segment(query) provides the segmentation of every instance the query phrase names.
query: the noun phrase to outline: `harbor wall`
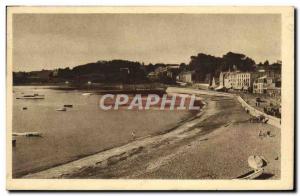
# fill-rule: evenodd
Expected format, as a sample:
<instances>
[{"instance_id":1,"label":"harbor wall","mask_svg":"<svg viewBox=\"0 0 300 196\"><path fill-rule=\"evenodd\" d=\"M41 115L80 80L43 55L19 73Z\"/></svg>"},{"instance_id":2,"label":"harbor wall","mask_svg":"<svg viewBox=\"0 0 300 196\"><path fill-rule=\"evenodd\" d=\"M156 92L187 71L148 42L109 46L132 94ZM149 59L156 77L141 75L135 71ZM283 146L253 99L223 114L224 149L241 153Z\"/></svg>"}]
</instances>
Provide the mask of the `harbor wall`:
<instances>
[{"instance_id":1,"label":"harbor wall","mask_svg":"<svg viewBox=\"0 0 300 196\"><path fill-rule=\"evenodd\" d=\"M228 93L219 92L215 91L206 90L196 89L186 88L172 87L168 87L166 90L167 93L173 93L186 94L203 95L220 96L235 97L235 95Z\"/></svg>"}]
</instances>

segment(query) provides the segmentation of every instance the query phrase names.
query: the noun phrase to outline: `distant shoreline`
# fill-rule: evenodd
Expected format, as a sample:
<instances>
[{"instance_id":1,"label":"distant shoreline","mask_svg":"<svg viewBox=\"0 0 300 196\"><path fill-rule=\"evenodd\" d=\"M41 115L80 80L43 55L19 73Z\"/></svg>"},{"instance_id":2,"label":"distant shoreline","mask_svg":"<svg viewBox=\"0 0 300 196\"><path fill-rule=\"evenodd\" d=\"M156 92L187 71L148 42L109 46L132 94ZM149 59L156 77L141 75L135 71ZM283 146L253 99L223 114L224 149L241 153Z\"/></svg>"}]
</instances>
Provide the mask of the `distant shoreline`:
<instances>
[{"instance_id":1,"label":"distant shoreline","mask_svg":"<svg viewBox=\"0 0 300 196\"><path fill-rule=\"evenodd\" d=\"M113 94L122 93L127 94L136 93L147 94L151 93L158 94L163 94L170 85L167 85L159 83L147 84L149 83L143 84L124 84L110 83L112 84L106 83L108 84L100 84L87 86L77 86L61 84L55 84L57 85L49 84L24 84L13 85L13 87L27 86L48 87L49 89L58 90L77 90L88 91L102 94L103 93L109 93Z\"/></svg>"}]
</instances>

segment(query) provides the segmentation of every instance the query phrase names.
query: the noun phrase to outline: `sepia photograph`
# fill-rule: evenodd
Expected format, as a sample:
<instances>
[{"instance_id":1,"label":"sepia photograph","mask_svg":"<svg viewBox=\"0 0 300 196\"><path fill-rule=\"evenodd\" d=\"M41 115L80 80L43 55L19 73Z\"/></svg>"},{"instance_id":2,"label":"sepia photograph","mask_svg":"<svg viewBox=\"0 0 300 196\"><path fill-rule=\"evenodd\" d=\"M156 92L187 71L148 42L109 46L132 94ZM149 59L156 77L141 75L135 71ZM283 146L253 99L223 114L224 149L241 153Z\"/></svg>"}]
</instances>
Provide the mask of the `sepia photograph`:
<instances>
[{"instance_id":1,"label":"sepia photograph","mask_svg":"<svg viewBox=\"0 0 300 196\"><path fill-rule=\"evenodd\" d=\"M293 189L294 163L294 7L36 7L12 6L7 8L7 131L7 189L12 190L288 190Z\"/></svg>"}]
</instances>

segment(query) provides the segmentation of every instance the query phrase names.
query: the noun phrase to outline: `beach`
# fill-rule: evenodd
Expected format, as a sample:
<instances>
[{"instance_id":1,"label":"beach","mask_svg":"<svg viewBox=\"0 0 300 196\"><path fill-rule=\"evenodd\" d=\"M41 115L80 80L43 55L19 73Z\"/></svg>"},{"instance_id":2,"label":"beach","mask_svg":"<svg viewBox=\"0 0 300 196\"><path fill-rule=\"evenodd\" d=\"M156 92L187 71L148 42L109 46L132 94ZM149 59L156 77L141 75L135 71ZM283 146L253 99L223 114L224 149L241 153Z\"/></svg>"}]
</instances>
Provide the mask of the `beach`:
<instances>
[{"instance_id":1,"label":"beach","mask_svg":"<svg viewBox=\"0 0 300 196\"><path fill-rule=\"evenodd\" d=\"M24 178L64 178L127 179L232 179L251 171L247 161L249 156L254 155L262 156L266 162L263 175L259 179L280 179L280 164L281 160L280 149L280 129L267 124L249 122L250 115L246 113L244 109L234 96L225 96L203 95L201 97L206 104L202 112L188 122L183 122L179 124L173 129L159 135L149 137L141 138L123 146L89 156L78 160L43 171L24 176ZM259 133L261 131L270 131L272 136L259 137Z\"/></svg>"}]
</instances>

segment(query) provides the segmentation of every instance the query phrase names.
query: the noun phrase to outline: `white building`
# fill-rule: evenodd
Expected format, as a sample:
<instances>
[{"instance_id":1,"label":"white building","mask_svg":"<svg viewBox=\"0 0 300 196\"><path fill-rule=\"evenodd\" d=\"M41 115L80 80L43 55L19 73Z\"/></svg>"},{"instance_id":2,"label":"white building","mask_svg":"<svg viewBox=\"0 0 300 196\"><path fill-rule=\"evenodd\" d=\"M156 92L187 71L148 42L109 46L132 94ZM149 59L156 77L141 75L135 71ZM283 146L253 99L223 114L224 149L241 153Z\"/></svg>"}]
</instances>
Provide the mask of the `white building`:
<instances>
[{"instance_id":1,"label":"white building","mask_svg":"<svg viewBox=\"0 0 300 196\"><path fill-rule=\"evenodd\" d=\"M219 78L219 84L220 82L219 86L222 88L224 87L228 89L231 88L232 88L232 80L231 73L230 71L228 72L221 72Z\"/></svg>"},{"instance_id":2,"label":"white building","mask_svg":"<svg viewBox=\"0 0 300 196\"><path fill-rule=\"evenodd\" d=\"M233 77L233 88L236 89L249 89L247 88L251 87L251 74L248 72L237 72L233 75L236 77Z\"/></svg>"},{"instance_id":3,"label":"white building","mask_svg":"<svg viewBox=\"0 0 300 196\"><path fill-rule=\"evenodd\" d=\"M184 71L186 72L181 72L178 77L179 81L187 83L192 83L192 72L190 71Z\"/></svg>"},{"instance_id":4,"label":"white building","mask_svg":"<svg viewBox=\"0 0 300 196\"><path fill-rule=\"evenodd\" d=\"M269 88L269 90L273 89L277 89L275 87L275 83L274 79L271 78L266 76L264 76L259 78L258 78L254 81L253 86L253 93L260 94L266 94L268 90Z\"/></svg>"},{"instance_id":5,"label":"white building","mask_svg":"<svg viewBox=\"0 0 300 196\"><path fill-rule=\"evenodd\" d=\"M240 72L234 71L236 72L232 72L228 71L230 72L221 72L219 78L220 83L220 87L224 87L228 89L230 88L240 90L245 89L249 89L251 86L251 73L247 72Z\"/></svg>"}]
</instances>

